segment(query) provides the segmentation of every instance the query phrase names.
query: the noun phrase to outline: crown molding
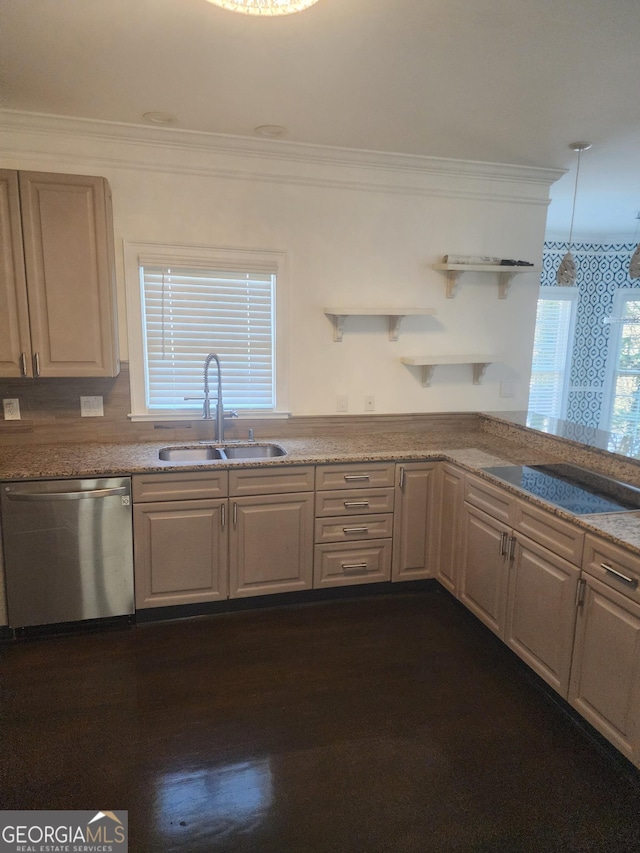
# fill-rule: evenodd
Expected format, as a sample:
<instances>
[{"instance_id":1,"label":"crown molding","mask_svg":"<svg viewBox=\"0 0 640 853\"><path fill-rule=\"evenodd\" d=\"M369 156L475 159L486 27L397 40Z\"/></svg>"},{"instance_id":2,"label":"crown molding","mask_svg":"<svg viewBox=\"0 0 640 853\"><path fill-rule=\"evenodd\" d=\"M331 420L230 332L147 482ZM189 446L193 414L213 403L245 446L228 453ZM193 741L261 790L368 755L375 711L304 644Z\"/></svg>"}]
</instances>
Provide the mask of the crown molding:
<instances>
[{"instance_id":1,"label":"crown molding","mask_svg":"<svg viewBox=\"0 0 640 853\"><path fill-rule=\"evenodd\" d=\"M163 128L0 109L0 123L3 135L1 163L11 159L50 159L77 164L103 164L110 167L187 174L209 174L228 178L270 181L423 194L548 204L548 187L564 174L564 170L333 147L279 140L260 139L170 128Z\"/></svg>"}]
</instances>

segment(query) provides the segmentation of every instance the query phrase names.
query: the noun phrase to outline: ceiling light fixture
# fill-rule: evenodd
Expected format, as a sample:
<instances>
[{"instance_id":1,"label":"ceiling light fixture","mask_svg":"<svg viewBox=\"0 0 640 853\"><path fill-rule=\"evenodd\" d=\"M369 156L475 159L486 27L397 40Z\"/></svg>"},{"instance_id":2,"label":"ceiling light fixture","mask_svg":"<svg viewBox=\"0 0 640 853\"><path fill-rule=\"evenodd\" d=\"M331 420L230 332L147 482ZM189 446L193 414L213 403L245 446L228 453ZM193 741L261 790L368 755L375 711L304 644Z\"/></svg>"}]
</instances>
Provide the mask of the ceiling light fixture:
<instances>
[{"instance_id":1,"label":"ceiling light fixture","mask_svg":"<svg viewBox=\"0 0 640 853\"><path fill-rule=\"evenodd\" d=\"M315 4L319 0L207 0L211 3L225 9L236 12L251 15L274 16L291 14L305 10Z\"/></svg>"},{"instance_id":2,"label":"ceiling light fixture","mask_svg":"<svg viewBox=\"0 0 640 853\"><path fill-rule=\"evenodd\" d=\"M571 150L578 153L578 159L574 189L571 222L568 245L568 249L559 266L556 276L556 281L559 286L574 286L576 281L576 271L575 262L571 251L575 209L579 174L581 153L591 148L593 143L587 142L575 142L568 145Z\"/></svg>"}]
</instances>

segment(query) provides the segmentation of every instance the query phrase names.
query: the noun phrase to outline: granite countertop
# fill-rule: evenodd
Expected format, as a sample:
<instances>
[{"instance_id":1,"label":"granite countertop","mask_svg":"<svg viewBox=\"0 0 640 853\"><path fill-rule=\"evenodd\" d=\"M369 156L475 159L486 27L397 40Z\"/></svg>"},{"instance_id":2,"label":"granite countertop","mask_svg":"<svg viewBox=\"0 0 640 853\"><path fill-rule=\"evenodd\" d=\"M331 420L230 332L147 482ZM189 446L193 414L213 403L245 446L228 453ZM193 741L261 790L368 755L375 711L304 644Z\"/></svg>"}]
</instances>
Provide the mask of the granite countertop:
<instances>
[{"instance_id":1,"label":"granite countertop","mask_svg":"<svg viewBox=\"0 0 640 853\"><path fill-rule=\"evenodd\" d=\"M286 456L256 460L216 460L194 463L165 462L158 458L159 448L188 446L194 442L163 442L37 445L0 447L0 480L14 480L95 477L118 475L196 471L301 464L438 459L449 461L466 469L582 528L640 555L640 513L631 512L589 516L573 515L492 476L484 468L503 465L528 465L562 461L559 457L483 432L448 432L426 431L373 434L358 437L328 436L309 438L261 439L256 443L276 443L286 450Z\"/></svg>"}]
</instances>

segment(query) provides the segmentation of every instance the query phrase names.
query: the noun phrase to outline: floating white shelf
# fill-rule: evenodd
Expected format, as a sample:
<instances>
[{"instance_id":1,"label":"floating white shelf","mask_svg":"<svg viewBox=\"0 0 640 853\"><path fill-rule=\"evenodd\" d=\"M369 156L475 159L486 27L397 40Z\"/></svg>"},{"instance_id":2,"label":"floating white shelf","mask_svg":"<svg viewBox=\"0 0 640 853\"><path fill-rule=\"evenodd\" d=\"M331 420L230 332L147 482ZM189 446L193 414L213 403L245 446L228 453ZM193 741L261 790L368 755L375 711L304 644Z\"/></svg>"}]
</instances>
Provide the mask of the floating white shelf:
<instances>
[{"instance_id":1,"label":"floating white shelf","mask_svg":"<svg viewBox=\"0 0 640 853\"><path fill-rule=\"evenodd\" d=\"M489 365L500 360L500 356L490 355L438 355L402 357L401 362L410 366L422 366L422 385L426 387L430 386L433 373L435 366L449 364L471 364L473 368L473 384L480 385L486 370Z\"/></svg>"},{"instance_id":2,"label":"floating white shelf","mask_svg":"<svg viewBox=\"0 0 640 853\"><path fill-rule=\"evenodd\" d=\"M334 341L339 342L343 340L344 323L347 316L389 316L389 340L394 341L398 340L401 322L405 316L414 315L430 316L437 312L431 308L388 308L384 307L378 308L326 307L323 312L332 318L334 329Z\"/></svg>"},{"instance_id":3,"label":"floating white shelf","mask_svg":"<svg viewBox=\"0 0 640 853\"><path fill-rule=\"evenodd\" d=\"M540 269L532 266L508 265L482 265L441 263L432 265L433 269L444 272L447 278L446 293L447 298L454 298L459 280L463 272L478 272L493 273L498 275L499 293L499 298L504 299L506 298L513 279L516 275L524 273L539 273Z\"/></svg>"}]
</instances>

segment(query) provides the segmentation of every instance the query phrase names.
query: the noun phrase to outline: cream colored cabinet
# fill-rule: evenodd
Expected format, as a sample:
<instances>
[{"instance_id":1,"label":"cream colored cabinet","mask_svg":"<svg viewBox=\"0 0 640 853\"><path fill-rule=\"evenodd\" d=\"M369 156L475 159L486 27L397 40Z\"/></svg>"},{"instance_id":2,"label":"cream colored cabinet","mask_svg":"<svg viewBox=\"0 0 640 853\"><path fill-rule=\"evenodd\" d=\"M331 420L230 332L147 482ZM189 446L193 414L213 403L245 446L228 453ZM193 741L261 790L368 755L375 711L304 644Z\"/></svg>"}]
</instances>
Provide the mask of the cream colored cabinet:
<instances>
[{"instance_id":1,"label":"cream colored cabinet","mask_svg":"<svg viewBox=\"0 0 640 853\"><path fill-rule=\"evenodd\" d=\"M565 699L568 694L576 610L576 596L585 534L568 522L538 508L479 478L467 476L465 486L466 500L463 513L461 573L459 588L459 599Z\"/></svg>"},{"instance_id":2,"label":"cream colored cabinet","mask_svg":"<svg viewBox=\"0 0 640 853\"><path fill-rule=\"evenodd\" d=\"M440 527L439 540L439 556L437 562L436 578L450 592L454 595L458 594L459 571L461 552L461 531L464 495L465 472L448 463L441 463L438 476L439 480Z\"/></svg>"},{"instance_id":3,"label":"cream colored cabinet","mask_svg":"<svg viewBox=\"0 0 640 853\"><path fill-rule=\"evenodd\" d=\"M192 603L305 589L312 587L314 466L275 466L271 468L250 468L134 475L133 479L136 606L140 608Z\"/></svg>"},{"instance_id":4,"label":"cream colored cabinet","mask_svg":"<svg viewBox=\"0 0 640 853\"><path fill-rule=\"evenodd\" d=\"M119 370L117 342L113 232L110 190L105 178L3 170L0 174L0 234L2 257L0 264L0 375L7 377L95 377L116 376Z\"/></svg>"},{"instance_id":5,"label":"cream colored cabinet","mask_svg":"<svg viewBox=\"0 0 640 853\"><path fill-rule=\"evenodd\" d=\"M473 506L465 503L462 521L462 546L461 567L459 583L459 600L495 633L504 640L509 564L508 556L510 529L507 525Z\"/></svg>"},{"instance_id":6,"label":"cream colored cabinet","mask_svg":"<svg viewBox=\"0 0 640 853\"><path fill-rule=\"evenodd\" d=\"M638 587L640 580L640 560L611 544L587 535L582 586L578 611L569 697L571 705L629 759L640 767L640 594Z\"/></svg>"},{"instance_id":7,"label":"cream colored cabinet","mask_svg":"<svg viewBox=\"0 0 640 853\"><path fill-rule=\"evenodd\" d=\"M309 589L313 586L314 472L313 466L233 469L230 474L230 513L229 552L230 598L237 598Z\"/></svg>"},{"instance_id":8,"label":"cream colored cabinet","mask_svg":"<svg viewBox=\"0 0 640 853\"><path fill-rule=\"evenodd\" d=\"M396 466L397 476L393 548L392 581L401 581L434 577L436 573L435 567L438 554L438 532L439 510L437 498L437 478L438 462L409 462Z\"/></svg>"},{"instance_id":9,"label":"cream colored cabinet","mask_svg":"<svg viewBox=\"0 0 640 853\"><path fill-rule=\"evenodd\" d=\"M316 480L314 574L314 587L320 588L389 581L391 574L395 466L391 463L346 463L318 466Z\"/></svg>"},{"instance_id":10,"label":"cream colored cabinet","mask_svg":"<svg viewBox=\"0 0 640 853\"><path fill-rule=\"evenodd\" d=\"M132 479L134 548L135 601L137 609L212 601L227 598L228 592L228 475L226 471L134 475Z\"/></svg>"},{"instance_id":11,"label":"cream colored cabinet","mask_svg":"<svg viewBox=\"0 0 640 853\"><path fill-rule=\"evenodd\" d=\"M576 595L580 572L579 568L526 537L517 536L509 577L504 640L529 666L565 699L568 694L576 613Z\"/></svg>"}]
</instances>

